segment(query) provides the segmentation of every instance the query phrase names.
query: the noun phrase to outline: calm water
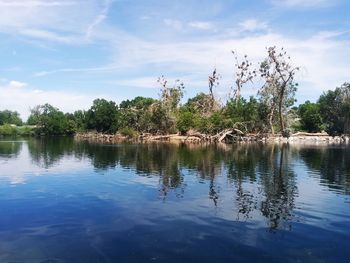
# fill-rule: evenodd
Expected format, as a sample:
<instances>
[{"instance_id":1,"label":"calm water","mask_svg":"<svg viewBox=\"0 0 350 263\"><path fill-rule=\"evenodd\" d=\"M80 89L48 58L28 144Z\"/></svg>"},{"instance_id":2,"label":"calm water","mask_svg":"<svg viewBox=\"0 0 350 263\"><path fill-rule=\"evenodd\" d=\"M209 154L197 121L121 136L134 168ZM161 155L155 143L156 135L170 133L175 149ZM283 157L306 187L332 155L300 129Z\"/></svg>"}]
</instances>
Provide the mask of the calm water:
<instances>
[{"instance_id":1,"label":"calm water","mask_svg":"<svg viewBox=\"0 0 350 263\"><path fill-rule=\"evenodd\" d=\"M179 146L163 144L143 145L139 144L103 145L73 142L69 139L0 141L0 262L160 262L350 262L350 147L314 147L243 145L224 148L213 146Z\"/></svg>"}]
</instances>

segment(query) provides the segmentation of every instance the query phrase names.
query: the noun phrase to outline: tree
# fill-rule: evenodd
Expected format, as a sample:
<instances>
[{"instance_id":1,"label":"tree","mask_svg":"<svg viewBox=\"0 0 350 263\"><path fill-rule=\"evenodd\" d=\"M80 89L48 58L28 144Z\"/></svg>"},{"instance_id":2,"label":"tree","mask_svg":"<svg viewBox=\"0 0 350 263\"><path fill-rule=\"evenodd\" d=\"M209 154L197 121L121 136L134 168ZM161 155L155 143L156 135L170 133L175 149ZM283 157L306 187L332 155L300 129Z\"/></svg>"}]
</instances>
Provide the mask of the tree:
<instances>
[{"instance_id":1,"label":"tree","mask_svg":"<svg viewBox=\"0 0 350 263\"><path fill-rule=\"evenodd\" d=\"M235 98L228 101L224 109L224 113L223 117L229 119L231 123L231 127L242 129L248 132L251 132L257 129L259 125L259 103L255 98L251 96L248 101L242 97L238 102Z\"/></svg>"},{"instance_id":2,"label":"tree","mask_svg":"<svg viewBox=\"0 0 350 263\"><path fill-rule=\"evenodd\" d=\"M193 97L194 98L189 98L185 105L183 106L186 107L191 112L200 114L201 116L205 116L207 117L211 115L213 111L212 110L212 100L211 96L202 92ZM214 106L214 108L218 108L218 104L217 106Z\"/></svg>"},{"instance_id":3,"label":"tree","mask_svg":"<svg viewBox=\"0 0 350 263\"><path fill-rule=\"evenodd\" d=\"M235 87L233 96L237 105L240 101L241 97L241 90L244 84L245 85L248 81L252 82L254 77L256 76L256 70L252 69L252 64L248 59L247 55L244 55L244 59L241 61L239 61L237 54L236 55L234 51L231 52L233 53L235 60Z\"/></svg>"},{"instance_id":4,"label":"tree","mask_svg":"<svg viewBox=\"0 0 350 263\"><path fill-rule=\"evenodd\" d=\"M39 105L35 107L31 110L31 114L28 119L28 123L32 125L37 125L37 129L36 132L42 135L65 135L74 134L76 130L76 126L74 120L69 120L68 116L58 109L49 104L45 104L43 105Z\"/></svg>"},{"instance_id":5,"label":"tree","mask_svg":"<svg viewBox=\"0 0 350 263\"><path fill-rule=\"evenodd\" d=\"M182 99L184 90L185 88L183 83L179 80L175 80L174 86L170 87L168 86L168 82L163 75L162 77L158 78L158 82L161 86L161 88L160 101L165 108L170 112L174 112L178 107L181 99Z\"/></svg>"},{"instance_id":6,"label":"tree","mask_svg":"<svg viewBox=\"0 0 350 263\"><path fill-rule=\"evenodd\" d=\"M85 131L87 128L87 123L86 125L87 119L87 112L83 110L78 110L73 113L73 118L76 125L78 131Z\"/></svg>"},{"instance_id":7,"label":"tree","mask_svg":"<svg viewBox=\"0 0 350 263\"><path fill-rule=\"evenodd\" d=\"M319 132L323 130L323 124L322 117L320 113L320 105L317 103L312 103L309 101L307 101L303 104L299 105L298 112L300 119L301 128L306 131L309 132Z\"/></svg>"},{"instance_id":8,"label":"tree","mask_svg":"<svg viewBox=\"0 0 350 263\"><path fill-rule=\"evenodd\" d=\"M350 83L344 83L340 88L340 97L342 108L342 116L344 125L343 132L343 133L348 134L350 133Z\"/></svg>"},{"instance_id":9,"label":"tree","mask_svg":"<svg viewBox=\"0 0 350 263\"><path fill-rule=\"evenodd\" d=\"M194 117L195 114L193 112L189 111L185 108L182 108L179 112L178 117L177 115L177 120L176 125L177 123L177 128L181 134L185 134L188 131L195 126Z\"/></svg>"},{"instance_id":10,"label":"tree","mask_svg":"<svg viewBox=\"0 0 350 263\"><path fill-rule=\"evenodd\" d=\"M176 118L180 105L180 101L183 96L184 88L184 84L180 80L176 80L173 86L169 86L167 81L163 75L158 80L158 82L161 86L161 92L159 101L153 104L151 110L152 114L151 119L152 123L154 126L153 131L157 133L167 133L176 131Z\"/></svg>"},{"instance_id":11,"label":"tree","mask_svg":"<svg viewBox=\"0 0 350 263\"><path fill-rule=\"evenodd\" d=\"M210 104L211 110L216 110L216 107L215 107L217 104L214 95L213 88L218 86L219 84L220 75L217 74L217 71L215 67L211 75L209 76L208 80L209 88Z\"/></svg>"},{"instance_id":12,"label":"tree","mask_svg":"<svg viewBox=\"0 0 350 263\"><path fill-rule=\"evenodd\" d=\"M275 46L267 48L268 56L260 65L260 71L261 77L263 77L265 82L259 93L264 103L268 106L269 112L269 122L272 133L274 133L273 124L272 122L276 111L278 111L279 121L280 128L283 136L287 135L286 130L284 116L287 112L288 108L294 104L295 100L295 93L297 88L297 84L293 82L296 71L300 68L292 66L290 59L283 47L279 52Z\"/></svg>"},{"instance_id":13,"label":"tree","mask_svg":"<svg viewBox=\"0 0 350 263\"><path fill-rule=\"evenodd\" d=\"M87 122L87 129L94 129L99 132L103 132L114 133L118 130L118 107L114 101L108 101L104 99L94 99L93 104L86 114Z\"/></svg>"},{"instance_id":14,"label":"tree","mask_svg":"<svg viewBox=\"0 0 350 263\"><path fill-rule=\"evenodd\" d=\"M320 105L320 113L326 127L327 132L333 135L338 135L344 133L349 133L350 131L350 84L345 82L342 86L337 88L333 91L329 90L321 95L318 101Z\"/></svg>"},{"instance_id":15,"label":"tree","mask_svg":"<svg viewBox=\"0 0 350 263\"><path fill-rule=\"evenodd\" d=\"M18 112L17 111L3 110L5 111L0 111L0 125L7 124L13 124L19 126L21 126L23 123L22 119L20 117Z\"/></svg>"},{"instance_id":16,"label":"tree","mask_svg":"<svg viewBox=\"0 0 350 263\"><path fill-rule=\"evenodd\" d=\"M119 108L120 123L120 127L127 127L136 130L140 132L149 132L152 128L150 124L150 107L157 101L154 99L139 96L132 100L126 100L121 102Z\"/></svg>"}]
</instances>

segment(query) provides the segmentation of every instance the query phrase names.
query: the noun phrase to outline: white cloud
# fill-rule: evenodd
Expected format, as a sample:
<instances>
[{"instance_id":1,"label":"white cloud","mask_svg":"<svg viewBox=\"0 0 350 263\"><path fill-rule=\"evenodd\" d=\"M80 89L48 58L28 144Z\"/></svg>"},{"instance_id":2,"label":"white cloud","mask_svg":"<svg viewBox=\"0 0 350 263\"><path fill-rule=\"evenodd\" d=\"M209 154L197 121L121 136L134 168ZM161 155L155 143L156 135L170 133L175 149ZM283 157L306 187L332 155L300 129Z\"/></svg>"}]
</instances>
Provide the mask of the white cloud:
<instances>
[{"instance_id":1,"label":"white cloud","mask_svg":"<svg viewBox=\"0 0 350 263\"><path fill-rule=\"evenodd\" d=\"M295 65L302 68L296 78L300 85L298 93L301 101L308 98L312 100L319 96L325 90L332 89L346 81L349 81L348 70L350 66L350 61L344 58L350 57L350 41L338 38L342 32L321 32L310 37L301 39L296 37L286 36L268 31L243 37L229 38L222 37L212 40L163 43L147 41L126 35L118 35L117 39L110 39L111 42L116 41L113 62L109 65L93 68L61 69L36 73L37 77L62 72L80 72L111 73L125 69L141 72L156 68L154 75L146 78L136 76L128 80L115 81L117 84L138 87L151 86L160 74L171 75L185 81L185 87L195 87L206 88L206 79L215 65L222 76L220 92L228 92L233 82L233 58L230 50L234 50L241 54L247 54L250 60L257 65L266 55L265 47L272 46L285 47L290 55ZM250 95L256 94L256 89L249 89Z\"/></svg>"},{"instance_id":2,"label":"white cloud","mask_svg":"<svg viewBox=\"0 0 350 263\"><path fill-rule=\"evenodd\" d=\"M165 25L171 27L176 30L180 30L184 27L183 26L182 22L178 20L168 19L164 19L163 21Z\"/></svg>"},{"instance_id":3,"label":"white cloud","mask_svg":"<svg viewBox=\"0 0 350 263\"><path fill-rule=\"evenodd\" d=\"M268 29L268 24L266 22L255 20L257 19L249 19L242 21L239 25L242 29L244 31L249 31L264 30Z\"/></svg>"},{"instance_id":4,"label":"white cloud","mask_svg":"<svg viewBox=\"0 0 350 263\"><path fill-rule=\"evenodd\" d=\"M10 81L8 87L16 89L25 87L26 85L27 87L27 83L19 82L20 81L16 81L12 80L14 81Z\"/></svg>"},{"instance_id":5,"label":"white cloud","mask_svg":"<svg viewBox=\"0 0 350 263\"><path fill-rule=\"evenodd\" d=\"M350 61L344 58L350 57L350 40L341 40L336 37L339 33L321 33L302 39L269 32L262 34L230 39L223 39L202 41L163 43L148 42L140 40L128 45L121 45L118 49L118 53L123 55L115 58L116 62L126 67L142 68L147 61L147 65L157 65L158 68L164 68L163 74L167 74L170 72L187 72L192 75L190 80L198 83L206 79L212 68L216 65L223 77L221 83L224 89L228 90L233 80L233 58L231 54L231 50L235 50L241 54L248 54L249 58L256 64L264 58L266 54L265 47L272 46L285 47L290 55L296 66L300 66L303 70L297 75L297 80L300 84L299 93L301 97L311 96L310 99L315 99L323 90L332 89L348 80L348 70L350 67ZM191 86L192 83L185 83L186 86Z\"/></svg>"},{"instance_id":6,"label":"white cloud","mask_svg":"<svg viewBox=\"0 0 350 263\"><path fill-rule=\"evenodd\" d=\"M20 30L19 33L25 36L26 36L47 41L51 41L64 43L68 44L79 43L81 42L82 38L78 36L61 35L50 31L34 29L23 29L25 30Z\"/></svg>"},{"instance_id":7,"label":"white cloud","mask_svg":"<svg viewBox=\"0 0 350 263\"><path fill-rule=\"evenodd\" d=\"M234 50L242 54L248 54L250 59L256 63L264 57L266 46L274 45L286 47L296 64L302 67L302 71L297 78L300 83L300 94L318 96L324 89L331 89L347 80L350 61L346 58L350 57L350 40L338 39L339 32L325 32L301 38L279 34L275 34L267 23L254 18L243 21L233 30L228 32L216 32L214 36L201 36L196 39L189 37L183 40L167 38L158 41L161 37L156 40L149 40L153 37L148 35L148 40L141 39L130 33L122 31L116 26L112 27L107 24L106 18L112 2L92 0L80 1L8 1L0 0L0 31L23 36L30 39L58 42L68 44L78 44L91 38L98 40L110 51L108 59L112 59L106 65L83 68L59 68L55 70L44 69L34 75L43 77L49 74L79 72L84 73L114 73L123 69L132 70L133 79L123 80L125 84L136 87L149 86L153 79L134 76L136 74L151 75L150 70L156 68L154 79L161 73L181 76L187 73L187 81L186 86L197 85L205 88L208 75L212 69L216 65L223 77L221 81L222 86L228 90L232 82L233 70L233 58L230 50ZM196 21L184 17L184 22L172 19L163 19L164 24L176 30L184 30L192 28L207 30L213 28L213 23L205 21ZM270 0L275 5L290 7L325 6L331 2L324 0L288 0L284 1ZM36 92L28 88L26 92L28 99L30 94L43 95L48 91ZM21 3L25 3L27 8L19 8L15 6ZM67 96L63 92L59 92L60 97ZM48 92L51 97L53 92Z\"/></svg>"},{"instance_id":8,"label":"white cloud","mask_svg":"<svg viewBox=\"0 0 350 263\"><path fill-rule=\"evenodd\" d=\"M89 38L92 36L94 28L96 27L106 19L110 8L112 3L112 1L110 0L105 0L105 5L100 14L98 14L91 24L88 27L86 33L86 37Z\"/></svg>"},{"instance_id":9,"label":"white cloud","mask_svg":"<svg viewBox=\"0 0 350 263\"><path fill-rule=\"evenodd\" d=\"M95 28L101 24L107 16L108 11L111 4L111 0L107 0L104 2L97 0L88 0L84 1L80 0L73 1L63 0L58 1L30 0L15 1L9 0L0 0L0 32L24 36L30 39L46 40L69 44L83 43L91 40Z\"/></svg>"},{"instance_id":10,"label":"white cloud","mask_svg":"<svg viewBox=\"0 0 350 263\"><path fill-rule=\"evenodd\" d=\"M272 4L276 6L292 7L311 8L319 8L328 7L337 3L337 0L271 0Z\"/></svg>"},{"instance_id":11,"label":"white cloud","mask_svg":"<svg viewBox=\"0 0 350 263\"><path fill-rule=\"evenodd\" d=\"M206 30L212 29L213 26L212 23L208 22L198 21L193 21L188 24L188 25L193 28L197 29Z\"/></svg>"}]
</instances>

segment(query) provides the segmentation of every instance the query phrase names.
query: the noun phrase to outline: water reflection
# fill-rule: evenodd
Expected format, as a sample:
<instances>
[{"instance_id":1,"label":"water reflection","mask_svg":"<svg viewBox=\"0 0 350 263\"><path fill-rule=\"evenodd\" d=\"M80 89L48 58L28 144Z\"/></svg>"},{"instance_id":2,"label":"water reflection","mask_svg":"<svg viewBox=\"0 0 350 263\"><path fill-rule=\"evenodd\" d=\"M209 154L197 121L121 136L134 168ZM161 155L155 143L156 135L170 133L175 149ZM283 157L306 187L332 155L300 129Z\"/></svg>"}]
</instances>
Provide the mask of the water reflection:
<instances>
[{"instance_id":1,"label":"water reflection","mask_svg":"<svg viewBox=\"0 0 350 263\"><path fill-rule=\"evenodd\" d=\"M332 190L340 191L344 194L349 194L350 166L349 162L350 150L337 148L303 148L297 149L285 144L281 146L256 144L238 145L225 147L212 145L201 146L195 145L153 144L130 144L110 145L96 144L85 142L76 142L70 138L51 138L38 140L32 139L25 143L21 142L0 142L0 158L13 158L19 155L24 145L28 148L29 155L33 163L38 167L49 169L58 164L64 158L73 158L76 165L82 160L88 160L96 170L101 172L115 169L119 167L131 170L140 177L149 178L158 178L158 190L161 199L166 200L169 193L174 191L176 198L182 198L194 189L188 189L186 178L195 178L197 184L204 183L207 187L207 196L214 207L227 207L227 202L219 204L231 194L231 209L235 215L236 220L248 220L259 215L263 216L269 229L290 229L294 214L295 200L298 196L298 183L295 163L301 161L305 163L311 171L316 171L317 173L309 173L313 176L318 173L322 181ZM16 181L23 182L24 178Z\"/></svg>"},{"instance_id":2,"label":"water reflection","mask_svg":"<svg viewBox=\"0 0 350 263\"><path fill-rule=\"evenodd\" d=\"M317 174L318 172L321 176L320 180L332 190L337 190L341 192L341 193L350 194L350 147L331 147L319 149L320 148L311 147L309 148L304 148L300 149L300 154L301 158L307 165L307 166Z\"/></svg>"},{"instance_id":3,"label":"water reflection","mask_svg":"<svg viewBox=\"0 0 350 263\"><path fill-rule=\"evenodd\" d=\"M350 152L348 148L321 147L303 147L253 144L228 146L205 145L135 144L106 145L75 141L69 138L49 138L36 140L0 142L0 262L153 262L341 262L346 262L348 251L350 209L349 204L349 162Z\"/></svg>"},{"instance_id":4,"label":"water reflection","mask_svg":"<svg viewBox=\"0 0 350 263\"><path fill-rule=\"evenodd\" d=\"M19 141L0 141L1 142L0 149L0 158L4 158L2 159L9 158L13 158L17 157L20 152L21 151L23 142Z\"/></svg>"}]
</instances>

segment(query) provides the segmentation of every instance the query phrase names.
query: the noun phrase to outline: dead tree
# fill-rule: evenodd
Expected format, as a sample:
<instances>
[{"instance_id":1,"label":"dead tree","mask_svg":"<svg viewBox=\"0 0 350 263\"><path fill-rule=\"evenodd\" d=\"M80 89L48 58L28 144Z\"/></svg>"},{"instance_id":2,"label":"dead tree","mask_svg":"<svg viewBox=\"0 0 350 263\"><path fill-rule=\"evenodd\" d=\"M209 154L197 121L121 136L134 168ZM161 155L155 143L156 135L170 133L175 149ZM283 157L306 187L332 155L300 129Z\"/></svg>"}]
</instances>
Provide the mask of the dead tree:
<instances>
[{"instance_id":1,"label":"dead tree","mask_svg":"<svg viewBox=\"0 0 350 263\"><path fill-rule=\"evenodd\" d=\"M235 63L235 86L233 94L233 96L237 104L239 103L241 96L241 90L244 84L248 82L253 82L254 77L256 77L256 70L252 68L252 63L248 60L248 56L244 54L244 59L240 62L237 55L233 50L232 53L234 55Z\"/></svg>"}]
</instances>

